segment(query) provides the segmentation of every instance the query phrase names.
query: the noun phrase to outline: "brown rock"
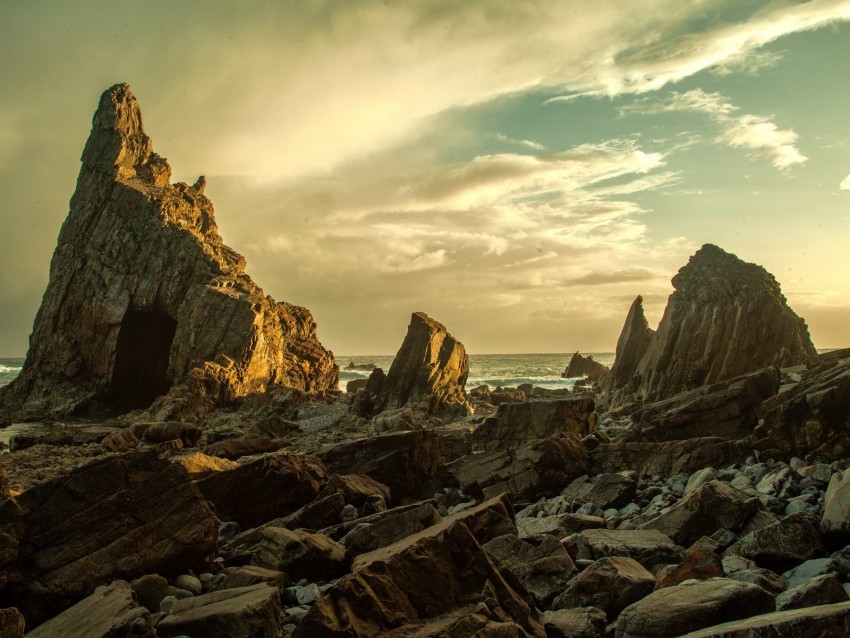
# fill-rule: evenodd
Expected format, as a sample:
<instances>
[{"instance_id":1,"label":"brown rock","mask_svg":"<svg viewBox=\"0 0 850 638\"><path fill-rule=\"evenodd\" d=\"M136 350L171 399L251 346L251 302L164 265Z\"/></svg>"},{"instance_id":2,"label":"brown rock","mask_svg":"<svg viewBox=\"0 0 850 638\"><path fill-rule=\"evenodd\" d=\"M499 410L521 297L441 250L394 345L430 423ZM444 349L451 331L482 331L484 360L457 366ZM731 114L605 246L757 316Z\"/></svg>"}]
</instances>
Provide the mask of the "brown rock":
<instances>
[{"instance_id":1,"label":"brown rock","mask_svg":"<svg viewBox=\"0 0 850 638\"><path fill-rule=\"evenodd\" d=\"M850 540L850 470L846 470L842 473L833 475L830 480L825 494L823 514L821 522L822 528L827 536L837 540Z\"/></svg>"},{"instance_id":2,"label":"brown rock","mask_svg":"<svg viewBox=\"0 0 850 638\"><path fill-rule=\"evenodd\" d=\"M410 405L417 421L435 417L449 418L468 415L472 411L464 389L468 373L468 359L463 344L450 335L444 326L420 311L412 314L407 334L386 376L375 396L370 416L374 416L385 410L394 410Z\"/></svg>"},{"instance_id":3,"label":"brown rock","mask_svg":"<svg viewBox=\"0 0 850 638\"><path fill-rule=\"evenodd\" d=\"M591 608L582 608L545 611L542 618L547 638L602 638L605 634L605 629L607 622L606 615L602 610Z\"/></svg>"},{"instance_id":4,"label":"brown rock","mask_svg":"<svg viewBox=\"0 0 850 638\"><path fill-rule=\"evenodd\" d=\"M606 557L596 561L576 577L563 592L553 602L553 609L584 607L595 607L601 609L611 618L616 617L624 608L651 593L655 582L654 577L639 563L631 558L621 557Z\"/></svg>"},{"instance_id":5,"label":"brown rock","mask_svg":"<svg viewBox=\"0 0 850 638\"><path fill-rule=\"evenodd\" d=\"M284 572L268 569L254 565L247 565L239 567L231 567L225 568L224 573L225 575L221 585L215 589L231 589L245 587L265 583L276 587L281 591L289 585L291 581L289 575Z\"/></svg>"},{"instance_id":6,"label":"brown rock","mask_svg":"<svg viewBox=\"0 0 850 638\"><path fill-rule=\"evenodd\" d=\"M481 630L480 623L488 620L515 625L511 633L481 633L476 635L545 636L535 611L503 577L466 526L461 521L445 521L393 545L359 557L355 562L352 573L340 579L307 614L296 628L292 638L305 638L333 636L472 635ZM469 615L477 617L475 629L463 631L450 628Z\"/></svg>"},{"instance_id":7,"label":"brown rock","mask_svg":"<svg viewBox=\"0 0 850 638\"><path fill-rule=\"evenodd\" d=\"M804 373L802 381L764 404L765 435L776 441L785 455L805 457L812 461L821 460L827 463L850 454L850 430L847 416L850 412L850 359L841 362L817 367Z\"/></svg>"},{"instance_id":8,"label":"brown rock","mask_svg":"<svg viewBox=\"0 0 850 638\"><path fill-rule=\"evenodd\" d=\"M240 437L218 441L203 448L205 455L231 460L236 460L245 456L274 452L281 449L286 443L282 440L254 434L248 434Z\"/></svg>"},{"instance_id":9,"label":"brown rock","mask_svg":"<svg viewBox=\"0 0 850 638\"><path fill-rule=\"evenodd\" d=\"M331 472L342 474L362 474L382 483L390 488L393 500L397 501L404 497L433 496L433 483L437 468L442 462L442 440L438 433L428 430L392 433L326 446L318 451L317 455Z\"/></svg>"},{"instance_id":10,"label":"brown rock","mask_svg":"<svg viewBox=\"0 0 850 638\"><path fill-rule=\"evenodd\" d=\"M169 458L171 462L180 464L192 478L198 479L211 474L235 469L239 467L238 463L222 458L209 456L201 452L193 452L195 453L183 454Z\"/></svg>"},{"instance_id":11,"label":"brown rock","mask_svg":"<svg viewBox=\"0 0 850 638\"><path fill-rule=\"evenodd\" d=\"M653 334L633 373L627 370L618 373L616 361L612 373L612 398L616 404L622 395L633 392L643 396L644 400L656 401L687 390L729 379L768 366L784 367L806 363L816 354L804 322L788 306L774 277L761 267L747 263L713 245L705 244L672 279L674 288L657 331Z\"/></svg>"},{"instance_id":12,"label":"brown rock","mask_svg":"<svg viewBox=\"0 0 850 638\"><path fill-rule=\"evenodd\" d=\"M378 513L368 517L357 519L356 525L340 539L340 543L345 546L346 556L349 560L353 560L358 555L388 546L440 522L442 518L432 504L426 502L418 504L414 507L406 506Z\"/></svg>"},{"instance_id":13,"label":"brown rock","mask_svg":"<svg viewBox=\"0 0 850 638\"><path fill-rule=\"evenodd\" d=\"M180 440L185 447L192 447L196 445L201 436L201 430L197 425L189 423L177 422L165 422L163 423L153 423L147 424L142 435L142 440L149 443L158 444L174 440Z\"/></svg>"},{"instance_id":14,"label":"brown rock","mask_svg":"<svg viewBox=\"0 0 850 638\"><path fill-rule=\"evenodd\" d=\"M133 580L130 585L134 593L139 604L146 608L153 613L159 612L161 602L169 593L170 586L166 578L158 574L147 574Z\"/></svg>"},{"instance_id":15,"label":"brown rock","mask_svg":"<svg viewBox=\"0 0 850 638\"><path fill-rule=\"evenodd\" d=\"M328 580L339 576L346 571L345 548L340 544L321 534L314 534L301 529L291 530L280 527L266 527L262 533L262 538L254 554L252 564L267 569L286 572L294 579L308 578L312 580Z\"/></svg>"},{"instance_id":16,"label":"brown rock","mask_svg":"<svg viewBox=\"0 0 850 638\"><path fill-rule=\"evenodd\" d=\"M759 501L721 481L709 481L686 496L665 512L641 526L641 529L655 529L667 535L679 545L690 545L703 536L710 536L722 528L734 531L739 531L759 507Z\"/></svg>"},{"instance_id":17,"label":"brown rock","mask_svg":"<svg viewBox=\"0 0 850 638\"><path fill-rule=\"evenodd\" d=\"M574 478L586 473L589 469L587 451L575 435L545 439L516 450L489 452L467 455L442 467L439 473L444 481L457 483L466 493L488 497L506 492L517 498L527 498L544 493L557 493Z\"/></svg>"},{"instance_id":18,"label":"brown rock","mask_svg":"<svg viewBox=\"0 0 850 638\"><path fill-rule=\"evenodd\" d=\"M89 427L54 427L44 428L44 431L20 433L11 437L9 443L9 452L17 452L38 445L63 446L80 446L92 443L101 443L110 435L121 430L114 427L91 426Z\"/></svg>"},{"instance_id":19,"label":"brown rock","mask_svg":"<svg viewBox=\"0 0 850 638\"><path fill-rule=\"evenodd\" d=\"M31 630L26 634L28 638L112 638L118 636L130 636L142 638L153 638L157 636L148 610L138 605L129 583L122 580L116 580L110 584L97 587L91 595L49 620Z\"/></svg>"},{"instance_id":20,"label":"brown rock","mask_svg":"<svg viewBox=\"0 0 850 638\"><path fill-rule=\"evenodd\" d=\"M708 549L700 548L691 548L686 551L684 559L681 563L663 567L655 577L655 589L677 585L687 580L706 580L711 578L724 576L723 565L720 557L714 552Z\"/></svg>"},{"instance_id":21,"label":"brown rock","mask_svg":"<svg viewBox=\"0 0 850 638\"><path fill-rule=\"evenodd\" d=\"M134 449L139 446L139 441L129 428L124 428L116 431L108 435L102 440L101 445L105 450L113 452L126 452Z\"/></svg>"},{"instance_id":22,"label":"brown rock","mask_svg":"<svg viewBox=\"0 0 850 638\"><path fill-rule=\"evenodd\" d=\"M24 492L17 500L20 519L16 569L22 578L18 586L0 593L13 599L30 622L37 623L87 596L96 586L116 578L131 578L148 573L175 575L204 564L204 558L214 550L218 534L218 521L182 467L160 459L153 453L132 453L122 457L114 457L92 462L73 471L67 476L38 485ZM1 520L13 503L8 500L2 507Z\"/></svg>"},{"instance_id":23,"label":"brown rock","mask_svg":"<svg viewBox=\"0 0 850 638\"><path fill-rule=\"evenodd\" d=\"M156 634L159 638L171 638L183 635L200 636L219 636L231 638L278 638L280 630L280 594L276 587L263 583L252 586L221 590L200 596L186 598L175 601L166 617L157 625Z\"/></svg>"},{"instance_id":24,"label":"brown rock","mask_svg":"<svg viewBox=\"0 0 850 638\"><path fill-rule=\"evenodd\" d=\"M577 553L575 558L597 560L607 557L625 557L633 559L648 569L659 564L679 563L681 559L681 551L667 536L655 530L624 530L588 529L562 540L567 545L575 543Z\"/></svg>"},{"instance_id":25,"label":"brown rock","mask_svg":"<svg viewBox=\"0 0 850 638\"><path fill-rule=\"evenodd\" d=\"M771 367L687 391L657 402L645 404L632 413L632 419L640 440L664 441L706 437L720 437L726 439L736 439L751 435L758 424L762 402L776 394L779 387L779 370Z\"/></svg>"},{"instance_id":26,"label":"brown rock","mask_svg":"<svg viewBox=\"0 0 850 638\"><path fill-rule=\"evenodd\" d=\"M749 638L756 635L762 638L839 638L850 635L850 602L833 604L764 614L741 620L714 625L701 630L686 634L683 638Z\"/></svg>"},{"instance_id":27,"label":"brown rock","mask_svg":"<svg viewBox=\"0 0 850 638\"><path fill-rule=\"evenodd\" d=\"M563 400L516 403L503 403L499 405L495 416L486 418L476 429L471 436L473 448L479 450L513 450L541 439L561 434L574 434L582 436L596 430L597 417L593 398L572 398Z\"/></svg>"},{"instance_id":28,"label":"brown rock","mask_svg":"<svg viewBox=\"0 0 850 638\"><path fill-rule=\"evenodd\" d=\"M15 607L0 609L0 638L24 638L25 621L23 616Z\"/></svg>"},{"instance_id":29,"label":"brown rock","mask_svg":"<svg viewBox=\"0 0 850 638\"><path fill-rule=\"evenodd\" d=\"M567 552L557 540L550 536L544 536L526 541L520 539L514 534L505 534L489 541L483 545L484 550L493 558L502 569L510 569L533 598L538 607L543 608L559 594L576 573L576 567Z\"/></svg>"},{"instance_id":30,"label":"brown rock","mask_svg":"<svg viewBox=\"0 0 850 638\"><path fill-rule=\"evenodd\" d=\"M268 298L244 271L245 260L221 242L212 205L199 188L170 183L170 166L152 150L152 143L144 131L138 103L125 83L104 91L93 119L92 131L82 155L82 165L68 215L61 232L51 266L50 279L33 330L30 349L20 375L0 392L0 407L28 418L76 413L95 402L104 402L120 410L147 408L155 420L195 418L226 401L259 391L272 381L311 392L337 386L338 370L332 355L317 342L315 321L307 310Z\"/></svg>"},{"instance_id":31,"label":"brown rock","mask_svg":"<svg viewBox=\"0 0 850 638\"><path fill-rule=\"evenodd\" d=\"M771 595L776 596L785 591L787 584L785 578L778 574L768 569L757 567L751 567L745 569L739 570L727 575L728 578L742 582L754 584L769 592Z\"/></svg>"},{"instance_id":32,"label":"brown rock","mask_svg":"<svg viewBox=\"0 0 850 638\"><path fill-rule=\"evenodd\" d=\"M592 503L603 511L612 508L620 509L634 500L637 488L636 473L631 470L617 473L602 473L595 478L588 491L580 497L580 501Z\"/></svg>"},{"instance_id":33,"label":"brown rock","mask_svg":"<svg viewBox=\"0 0 850 638\"><path fill-rule=\"evenodd\" d=\"M327 481L325 468L316 457L281 453L273 453L228 471L215 473L197 482L202 495L215 505L218 516L223 520L234 520L247 529L293 512L315 498Z\"/></svg>"},{"instance_id":34,"label":"brown rock","mask_svg":"<svg viewBox=\"0 0 850 638\"><path fill-rule=\"evenodd\" d=\"M748 441L728 441L715 437L704 437L699 438L657 443L653 442L626 442L604 443L590 451L591 461L598 472L618 472L624 467L635 471L641 476L690 474L706 467L722 467L742 462L752 453L753 445Z\"/></svg>"},{"instance_id":35,"label":"brown rock","mask_svg":"<svg viewBox=\"0 0 850 638\"><path fill-rule=\"evenodd\" d=\"M776 601L776 607L778 611L836 603L848 601L848 595L838 577L833 572L815 577L805 583L790 589L778 595Z\"/></svg>"},{"instance_id":36,"label":"brown rock","mask_svg":"<svg viewBox=\"0 0 850 638\"><path fill-rule=\"evenodd\" d=\"M644 314L642 297L638 296L631 305L617 343L615 353L615 358L610 374L604 381L604 385L610 394L611 404L618 405L623 403L628 397L633 388L639 386L640 379L636 376L640 361L650 347L654 332L649 326Z\"/></svg>"},{"instance_id":37,"label":"brown rock","mask_svg":"<svg viewBox=\"0 0 850 638\"><path fill-rule=\"evenodd\" d=\"M595 361L592 355L584 357L579 352L575 352L571 357L565 370L561 375L562 378L573 378L586 377L597 382L606 374L610 371L608 367Z\"/></svg>"},{"instance_id":38,"label":"brown rock","mask_svg":"<svg viewBox=\"0 0 850 638\"><path fill-rule=\"evenodd\" d=\"M680 636L687 632L707 627L720 621L736 620L757 614L771 612L774 608L774 599L769 593L755 585L722 578L716 578L703 581L690 581L679 585L658 590L625 609L617 621L616 638L665 638L671 636Z\"/></svg>"},{"instance_id":39,"label":"brown rock","mask_svg":"<svg viewBox=\"0 0 850 638\"><path fill-rule=\"evenodd\" d=\"M781 573L805 561L823 555L825 551L819 529L819 521L815 516L805 513L796 513L787 516L775 523L752 532L726 550L725 555L738 555L753 560L760 566Z\"/></svg>"}]
</instances>

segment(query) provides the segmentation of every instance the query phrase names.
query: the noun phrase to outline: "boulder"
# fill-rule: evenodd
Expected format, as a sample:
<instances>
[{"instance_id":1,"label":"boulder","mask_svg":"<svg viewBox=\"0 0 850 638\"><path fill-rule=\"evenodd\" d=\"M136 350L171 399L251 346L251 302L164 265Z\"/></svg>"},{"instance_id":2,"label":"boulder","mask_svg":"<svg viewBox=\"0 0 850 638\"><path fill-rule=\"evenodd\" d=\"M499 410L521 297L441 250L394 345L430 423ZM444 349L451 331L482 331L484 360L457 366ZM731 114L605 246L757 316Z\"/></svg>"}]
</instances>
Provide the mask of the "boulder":
<instances>
[{"instance_id":1,"label":"boulder","mask_svg":"<svg viewBox=\"0 0 850 638\"><path fill-rule=\"evenodd\" d=\"M63 446L79 446L102 442L111 435L121 431L120 428L104 426L89 426L85 427L47 427L40 431L23 432L12 436L9 440L9 452L17 452L38 445Z\"/></svg>"},{"instance_id":2,"label":"boulder","mask_svg":"<svg viewBox=\"0 0 850 638\"><path fill-rule=\"evenodd\" d=\"M575 546L576 552L574 558L581 559L598 560L605 557L625 557L633 559L648 569L659 564L680 563L682 556L681 549L672 542L670 538L655 530L626 530L588 529L563 540L565 544Z\"/></svg>"},{"instance_id":3,"label":"boulder","mask_svg":"<svg viewBox=\"0 0 850 638\"><path fill-rule=\"evenodd\" d=\"M759 501L725 483L716 480L706 483L680 500L669 509L657 517L642 525L640 529L655 529L667 535L678 544L688 546L703 536L710 536L720 529L726 529L734 532L740 530L759 507Z\"/></svg>"},{"instance_id":4,"label":"boulder","mask_svg":"<svg viewBox=\"0 0 850 638\"><path fill-rule=\"evenodd\" d=\"M612 374L611 397L616 405L628 392L640 395L647 401L657 401L688 390L730 379L769 366L784 367L807 363L816 353L804 321L789 308L774 277L758 265L747 263L715 246L706 243L672 279L674 289L657 330L650 338L632 374L618 373L616 359ZM635 328L627 322L625 330Z\"/></svg>"},{"instance_id":5,"label":"boulder","mask_svg":"<svg viewBox=\"0 0 850 638\"><path fill-rule=\"evenodd\" d=\"M780 573L810 559L822 556L825 552L819 529L819 520L809 513L797 513L786 516L777 522L752 532L728 548L725 555L735 554L755 561L758 565Z\"/></svg>"},{"instance_id":6,"label":"boulder","mask_svg":"<svg viewBox=\"0 0 850 638\"><path fill-rule=\"evenodd\" d=\"M262 583L266 583L275 587L282 591L290 584L291 579L289 575L284 572L268 569L254 565L246 565L238 567L228 567L223 570L224 577L221 582L215 589L230 589L253 586Z\"/></svg>"},{"instance_id":7,"label":"boulder","mask_svg":"<svg viewBox=\"0 0 850 638\"><path fill-rule=\"evenodd\" d=\"M850 539L850 468L842 473L833 475L828 485L824 500L823 516L821 522L823 531L829 538L846 542Z\"/></svg>"},{"instance_id":8,"label":"boulder","mask_svg":"<svg viewBox=\"0 0 850 638\"><path fill-rule=\"evenodd\" d=\"M205 498L214 504L218 515L223 520L234 520L245 529L257 526L278 517L290 514L316 497L327 481L325 468L316 457L300 455L290 455L281 452L267 455L231 470L215 473L197 482L198 487Z\"/></svg>"},{"instance_id":9,"label":"boulder","mask_svg":"<svg viewBox=\"0 0 850 638\"><path fill-rule=\"evenodd\" d=\"M689 581L676 586L660 589L628 607L619 616L616 628L616 638L666 638L672 636L681 636L687 632L704 628L720 622L735 620L774 611L774 597L758 586L723 578L716 578L703 581Z\"/></svg>"},{"instance_id":10,"label":"boulder","mask_svg":"<svg viewBox=\"0 0 850 638\"><path fill-rule=\"evenodd\" d=\"M181 466L160 459L153 453L131 453L124 456L97 460L74 470L66 476L40 484L22 493L16 501L8 500L0 506L0 521L9 516L11 507L17 507L16 558L6 573L11 578L0 589L0 596L11 598L25 615L29 624L37 624L90 594L95 587L118 578L133 578L148 573L175 575L204 565L206 557L214 551L218 535L218 521L206 501Z\"/></svg>"},{"instance_id":11,"label":"boulder","mask_svg":"<svg viewBox=\"0 0 850 638\"><path fill-rule=\"evenodd\" d=\"M545 608L554 597L564 590L568 582L576 573L576 567L563 546L553 537L545 536L525 541L520 539L514 534L505 534L489 541L483 545L484 550L493 558L502 569L508 568L518 579L532 597L539 608Z\"/></svg>"},{"instance_id":12,"label":"boulder","mask_svg":"<svg viewBox=\"0 0 850 638\"><path fill-rule=\"evenodd\" d=\"M130 584L133 591L139 604L154 613L159 611L161 602L169 593L170 587L167 579L159 574L147 574L133 580Z\"/></svg>"},{"instance_id":13,"label":"boulder","mask_svg":"<svg viewBox=\"0 0 850 638\"><path fill-rule=\"evenodd\" d=\"M345 547L346 557L350 560L359 555L390 545L424 529L440 522L442 518L431 503L426 502L418 504L414 507L406 506L378 513L368 517L357 519L355 526L338 540Z\"/></svg>"},{"instance_id":14,"label":"boulder","mask_svg":"<svg viewBox=\"0 0 850 638\"><path fill-rule=\"evenodd\" d=\"M768 569L757 567L751 567L728 574L728 578L742 582L754 584L768 591L771 595L776 596L783 592L787 587L786 580L778 574Z\"/></svg>"},{"instance_id":15,"label":"boulder","mask_svg":"<svg viewBox=\"0 0 850 638\"><path fill-rule=\"evenodd\" d=\"M130 636L142 638L155 638L157 634L154 629L150 612L138 604L129 583L122 580L116 580L110 584L97 587L90 595L58 615L31 630L26 634L27 638L112 638L118 636Z\"/></svg>"},{"instance_id":16,"label":"boulder","mask_svg":"<svg viewBox=\"0 0 850 638\"><path fill-rule=\"evenodd\" d=\"M175 422L164 422L160 423L146 423L141 437L143 441L148 443L157 444L179 439L185 447L192 447L196 445L201 436L201 429L196 425L191 423ZM139 424L134 424L134 429L135 427Z\"/></svg>"},{"instance_id":17,"label":"boulder","mask_svg":"<svg viewBox=\"0 0 850 638\"><path fill-rule=\"evenodd\" d=\"M611 508L620 509L634 500L637 488L636 473L628 470L616 473L602 473L595 478L589 489L579 500L593 504L603 511Z\"/></svg>"},{"instance_id":18,"label":"boulder","mask_svg":"<svg viewBox=\"0 0 850 638\"><path fill-rule=\"evenodd\" d=\"M609 618L615 618L624 608L651 593L656 579L639 563L631 558L621 557L606 557L596 561L570 582L568 587L553 601L552 609L584 607L595 607L605 612Z\"/></svg>"},{"instance_id":19,"label":"boulder","mask_svg":"<svg viewBox=\"0 0 850 638\"><path fill-rule=\"evenodd\" d=\"M199 479L214 473L236 469L240 466L233 461L218 457L209 456L201 452L195 452L171 457L169 460L174 463L180 464L192 478Z\"/></svg>"},{"instance_id":20,"label":"boulder","mask_svg":"<svg viewBox=\"0 0 850 638\"><path fill-rule=\"evenodd\" d=\"M572 398L552 401L537 401L518 403L503 403L499 405L495 415L487 418L477 427L470 438L474 449L491 451L500 450L513 450L541 439L561 434L572 434L583 436L595 430L597 419L594 400L590 398Z\"/></svg>"},{"instance_id":21,"label":"boulder","mask_svg":"<svg viewBox=\"0 0 850 638\"><path fill-rule=\"evenodd\" d=\"M780 611L849 601L848 594L835 574L824 574L813 578L805 583L789 589L777 596L776 601L776 609Z\"/></svg>"},{"instance_id":22,"label":"boulder","mask_svg":"<svg viewBox=\"0 0 850 638\"><path fill-rule=\"evenodd\" d=\"M764 434L777 442L784 456L795 455L809 460L830 462L850 454L850 359L845 361L816 367L804 373L801 381L763 404Z\"/></svg>"},{"instance_id":23,"label":"boulder","mask_svg":"<svg viewBox=\"0 0 850 638\"><path fill-rule=\"evenodd\" d=\"M206 455L234 461L246 456L276 452L287 444L284 440L256 434L247 434L242 436L215 442L204 447L203 451Z\"/></svg>"},{"instance_id":24,"label":"boulder","mask_svg":"<svg viewBox=\"0 0 850 638\"><path fill-rule=\"evenodd\" d=\"M693 547L686 550L683 562L676 565L669 565L662 568L656 575L654 589L660 589L666 587L677 585L687 580L706 580L710 578L725 576L721 558L713 551L707 548Z\"/></svg>"},{"instance_id":25,"label":"boulder","mask_svg":"<svg viewBox=\"0 0 850 638\"><path fill-rule=\"evenodd\" d=\"M342 474L362 474L382 483L390 489L393 500L397 501L405 497L433 496L433 484L437 469L443 461L443 444L440 435L432 430L418 430L385 434L323 447L315 453L330 472Z\"/></svg>"},{"instance_id":26,"label":"boulder","mask_svg":"<svg viewBox=\"0 0 850 638\"><path fill-rule=\"evenodd\" d=\"M736 439L751 435L758 424L762 402L777 393L779 386L779 369L770 367L684 392L663 400L643 405L632 413L632 420L640 440L665 441L705 437L718 437L726 439Z\"/></svg>"},{"instance_id":27,"label":"boulder","mask_svg":"<svg viewBox=\"0 0 850 638\"><path fill-rule=\"evenodd\" d=\"M216 591L200 596L181 599L174 602L167 615L157 624L156 632L157 638L176 638L180 636L220 636L230 638L277 638L280 634L280 594L277 588L264 583L255 585Z\"/></svg>"},{"instance_id":28,"label":"boulder","mask_svg":"<svg viewBox=\"0 0 850 638\"><path fill-rule=\"evenodd\" d=\"M0 638L24 638L25 623L25 619L18 609L13 607L9 608L4 608L0 609Z\"/></svg>"},{"instance_id":29,"label":"boulder","mask_svg":"<svg viewBox=\"0 0 850 638\"><path fill-rule=\"evenodd\" d=\"M837 638L850 635L850 602L832 604L763 614L741 620L728 622L711 626L701 630L686 634L683 638L747 638L753 636L764 638Z\"/></svg>"},{"instance_id":30,"label":"boulder","mask_svg":"<svg viewBox=\"0 0 850 638\"><path fill-rule=\"evenodd\" d=\"M531 636L542 638L545 634L534 609L502 575L463 521L445 521L392 545L361 556L355 561L352 573L343 577L313 606L294 631L293 638L307 638L333 636L392 636L411 635L415 629L417 636L462 635L492 635ZM488 621L514 624L512 633L489 634L479 627ZM468 615L477 624L475 629L462 632L457 626Z\"/></svg>"},{"instance_id":31,"label":"boulder","mask_svg":"<svg viewBox=\"0 0 850 638\"><path fill-rule=\"evenodd\" d=\"M517 450L475 453L463 457L440 468L440 476L444 482L458 484L465 493L479 496L489 497L506 492L517 498L526 498L545 493L557 493L573 479L588 472L589 468L587 453L577 436L568 436L547 438Z\"/></svg>"},{"instance_id":32,"label":"boulder","mask_svg":"<svg viewBox=\"0 0 850 638\"><path fill-rule=\"evenodd\" d=\"M205 180L201 177L194 185L170 184L171 169L165 159L153 152L151 139L144 132L139 105L127 84L117 84L102 94L84 151L75 193L52 260L48 285L35 321L28 354L20 375L0 391L0 409L29 418L74 414L97 402L119 410L148 409L149 416L159 420L194 418L227 401L258 391L273 381L309 392L337 387L338 369L332 354L318 343L314 319L306 309L272 300L245 272L245 259L221 242L211 202L203 195Z\"/></svg>"},{"instance_id":33,"label":"boulder","mask_svg":"<svg viewBox=\"0 0 850 638\"><path fill-rule=\"evenodd\" d=\"M444 326L421 312L416 312L412 315L407 334L384 379L373 373L365 391L373 397L370 414L365 414L364 405L360 405L362 416L375 416L386 410L395 410L409 406L418 422L432 417L449 418L467 415L473 413L464 389L468 373L468 358L463 344L450 335ZM372 382L373 375L377 381Z\"/></svg>"},{"instance_id":34,"label":"boulder","mask_svg":"<svg viewBox=\"0 0 850 638\"><path fill-rule=\"evenodd\" d=\"M591 608L580 608L544 611L542 619L547 638L604 638L607 621L606 615L602 610Z\"/></svg>"},{"instance_id":35,"label":"boulder","mask_svg":"<svg viewBox=\"0 0 850 638\"><path fill-rule=\"evenodd\" d=\"M339 576L346 572L345 550L343 546L324 535L311 533L302 529L290 530L285 528L269 526L263 529L261 539L252 559L252 564L270 570L283 571L296 580L307 578L314 580L328 580Z\"/></svg>"},{"instance_id":36,"label":"boulder","mask_svg":"<svg viewBox=\"0 0 850 638\"><path fill-rule=\"evenodd\" d=\"M610 371L608 367L594 360L592 355L582 356L579 352L575 352L571 357L565 370L561 375L562 378L573 378L586 377L593 381L598 381Z\"/></svg>"}]
</instances>

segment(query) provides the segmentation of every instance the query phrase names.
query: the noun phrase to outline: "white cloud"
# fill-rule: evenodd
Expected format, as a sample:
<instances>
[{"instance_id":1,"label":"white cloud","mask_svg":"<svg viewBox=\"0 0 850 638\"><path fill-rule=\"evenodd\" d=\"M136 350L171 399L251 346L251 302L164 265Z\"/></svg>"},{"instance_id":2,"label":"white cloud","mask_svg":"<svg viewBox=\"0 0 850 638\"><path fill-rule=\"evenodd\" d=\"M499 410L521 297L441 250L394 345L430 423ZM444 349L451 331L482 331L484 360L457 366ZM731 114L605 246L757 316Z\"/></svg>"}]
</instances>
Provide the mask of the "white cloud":
<instances>
[{"instance_id":1,"label":"white cloud","mask_svg":"<svg viewBox=\"0 0 850 638\"><path fill-rule=\"evenodd\" d=\"M781 129L766 117L750 114L734 115L739 109L720 93L708 93L699 88L682 93L674 92L664 101L642 100L621 109L621 113L641 113L652 114L677 111L695 111L705 113L722 129L717 139L731 147L743 149L751 155L769 159L776 168L783 169L806 162L808 158L802 154L796 146L797 133L789 129Z\"/></svg>"},{"instance_id":2,"label":"white cloud","mask_svg":"<svg viewBox=\"0 0 850 638\"><path fill-rule=\"evenodd\" d=\"M765 70L775 67L783 58L783 54L779 52L746 50L739 56L734 56L723 62L711 68L711 72L719 76L726 76L735 74L756 75Z\"/></svg>"},{"instance_id":3,"label":"white cloud","mask_svg":"<svg viewBox=\"0 0 850 638\"><path fill-rule=\"evenodd\" d=\"M839 187L840 190L850 190L850 175L849 173L847 177L846 177L840 182Z\"/></svg>"}]
</instances>

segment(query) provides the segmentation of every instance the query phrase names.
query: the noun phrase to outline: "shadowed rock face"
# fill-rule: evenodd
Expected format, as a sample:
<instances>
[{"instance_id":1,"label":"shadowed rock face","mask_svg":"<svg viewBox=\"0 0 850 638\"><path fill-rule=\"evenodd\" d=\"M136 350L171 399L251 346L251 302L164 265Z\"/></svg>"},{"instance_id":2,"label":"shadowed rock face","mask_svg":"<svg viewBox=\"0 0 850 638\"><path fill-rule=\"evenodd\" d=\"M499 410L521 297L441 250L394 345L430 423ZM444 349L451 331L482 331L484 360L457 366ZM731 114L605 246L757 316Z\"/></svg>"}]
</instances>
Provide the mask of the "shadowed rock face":
<instances>
[{"instance_id":1,"label":"shadowed rock face","mask_svg":"<svg viewBox=\"0 0 850 638\"><path fill-rule=\"evenodd\" d=\"M674 288L657 331L649 335L641 323L642 312L635 301L617 348L618 360L628 344L632 347L622 363L615 362L611 376L611 398L616 404L629 392L640 394L646 400L658 400L687 390L727 379L768 366L787 366L805 363L816 354L804 321L789 308L775 278L761 266L747 263L715 246L706 243L672 279ZM639 346L645 347L636 366L632 369Z\"/></svg>"},{"instance_id":2,"label":"shadowed rock face","mask_svg":"<svg viewBox=\"0 0 850 638\"><path fill-rule=\"evenodd\" d=\"M278 383L309 392L336 385L339 372L333 357L316 339L316 326L308 310L268 298L245 272L245 259L223 244L216 227L212 203L203 194L205 182L202 176L193 186L169 183L171 170L166 160L153 152L151 139L144 133L139 106L127 85L119 83L102 94L84 152L76 189L51 264L49 283L35 321L26 362L20 376L0 394L0 407L23 416L64 415L82 410L96 400L120 409L151 408L151 418L196 418L217 404Z\"/></svg>"}]
</instances>

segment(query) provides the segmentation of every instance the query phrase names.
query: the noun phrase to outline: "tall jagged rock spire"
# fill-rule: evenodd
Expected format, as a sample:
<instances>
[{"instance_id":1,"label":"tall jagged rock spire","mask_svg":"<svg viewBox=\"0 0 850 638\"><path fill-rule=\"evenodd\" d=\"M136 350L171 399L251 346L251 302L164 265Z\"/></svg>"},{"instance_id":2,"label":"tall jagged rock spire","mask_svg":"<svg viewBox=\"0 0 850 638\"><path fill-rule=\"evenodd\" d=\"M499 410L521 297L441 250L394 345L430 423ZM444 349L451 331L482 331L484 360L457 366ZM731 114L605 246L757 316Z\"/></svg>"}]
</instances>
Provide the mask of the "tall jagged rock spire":
<instances>
[{"instance_id":1,"label":"tall jagged rock spire","mask_svg":"<svg viewBox=\"0 0 850 638\"><path fill-rule=\"evenodd\" d=\"M118 84L103 92L83 154L76 190L52 260L49 283L36 318L25 365L17 380L0 392L0 409L25 418L66 415L103 403L118 409L147 408L152 418L194 418L221 403L277 383L309 392L336 386L339 372L332 355L316 339L316 325L308 310L268 298L244 271L246 260L221 242L211 201L203 195L204 179L192 186L170 183L171 168L155 151L144 130L139 105L127 84Z\"/></svg>"},{"instance_id":2,"label":"tall jagged rock spire","mask_svg":"<svg viewBox=\"0 0 850 638\"><path fill-rule=\"evenodd\" d=\"M658 400L686 390L728 379L768 366L787 366L805 363L816 354L805 323L788 305L775 278L761 266L746 262L714 245L705 244L672 279L673 289L657 331L649 338L634 304L618 344L617 358L621 358L621 345L636 344L632 352L644 349L636 366L634 356L625 356L621 365L616 362L612 371L610 391L613 403L633 392L648 400ZM642 334L638 340L628 334Z\"/></svg>"}]
</instances>

